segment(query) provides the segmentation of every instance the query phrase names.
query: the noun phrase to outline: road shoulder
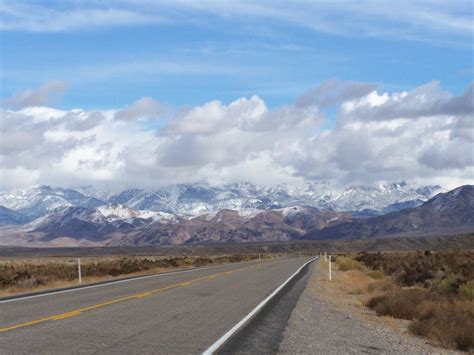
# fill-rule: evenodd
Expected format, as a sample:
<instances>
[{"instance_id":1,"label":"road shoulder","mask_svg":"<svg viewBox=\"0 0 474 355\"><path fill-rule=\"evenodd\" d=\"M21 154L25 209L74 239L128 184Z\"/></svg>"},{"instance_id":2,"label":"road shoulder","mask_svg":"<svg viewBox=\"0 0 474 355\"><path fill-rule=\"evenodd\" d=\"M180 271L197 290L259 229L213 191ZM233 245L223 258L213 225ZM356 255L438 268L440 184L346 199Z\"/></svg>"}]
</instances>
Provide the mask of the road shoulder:
<instances>
[{"instance_id":1,"label":"road shoulder","mask_svg":"<svg viewBox=\"0 0 474 355\"><path fill-rule=\"evenodd\" d=\"M429 344L426 340L412 336L402 329L400 324L390 324L386 321L382 321L362 307L356 305L350 295L341 292L331 285L327 279L325 262L321 259L312 269L307 286L292 313L283 334L279 349L279 354L338 353L347 353L351 354L362 353L403 353L418 354L422 353L439 354L455 354L456 352L442 349ZM338 277L337 270L333 276Z\"/></svg>"}]
</instances>

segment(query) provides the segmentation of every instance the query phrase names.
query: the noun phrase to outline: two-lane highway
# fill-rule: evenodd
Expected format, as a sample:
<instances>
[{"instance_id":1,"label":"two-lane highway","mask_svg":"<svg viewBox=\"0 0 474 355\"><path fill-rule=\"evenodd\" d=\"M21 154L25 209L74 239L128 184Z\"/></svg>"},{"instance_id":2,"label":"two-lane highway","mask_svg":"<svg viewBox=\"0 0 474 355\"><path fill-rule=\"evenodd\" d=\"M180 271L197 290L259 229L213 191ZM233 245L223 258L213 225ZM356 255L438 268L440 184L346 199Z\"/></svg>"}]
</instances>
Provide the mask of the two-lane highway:
<instances>
[{"instance_id":1,"label":"two-lane highway","mask_svg":"<svg viewBox=\"0 0 474 355\"><path fill-rule=\"evenodd\" d=\"M290 258L267 261L233 264L159 275L59 293L48 294L37 297L0 301L0 352L5 353L69 353L73 352L102 353L130 352L179 353L199 353L205 350L246 315L267 296L310 258Z\"/></svg>"}]
</instances>

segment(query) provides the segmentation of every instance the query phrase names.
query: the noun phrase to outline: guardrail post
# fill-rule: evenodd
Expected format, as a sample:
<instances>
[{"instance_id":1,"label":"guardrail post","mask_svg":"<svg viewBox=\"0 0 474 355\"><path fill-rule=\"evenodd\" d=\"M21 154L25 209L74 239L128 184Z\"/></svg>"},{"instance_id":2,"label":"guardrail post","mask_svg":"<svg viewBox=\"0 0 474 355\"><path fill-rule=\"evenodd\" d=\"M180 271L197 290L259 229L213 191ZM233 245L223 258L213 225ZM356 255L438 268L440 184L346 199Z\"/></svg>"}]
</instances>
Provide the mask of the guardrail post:
<instances>
[{"instance_id":1,"label":"guardrail post","mask_svg":"<svg viewBox=\"0 0 474 355\"><path fill-rule=\"evenodd\" d=\"M80 258L78 258L78 270L79 284L82 284L82 278L81 265Z\"/></svg>"},{"instance_id":2,"label":"guardrail post","mask_svg":"<svg viewBox=\"0 0 474 355\"><path fill-rule=\"evenodd\" d=\"M329 257L329 263L328 267L329 273L329 281L332 281L332 275L331 260L331 254Z\"/></svg>"}]
</instances>

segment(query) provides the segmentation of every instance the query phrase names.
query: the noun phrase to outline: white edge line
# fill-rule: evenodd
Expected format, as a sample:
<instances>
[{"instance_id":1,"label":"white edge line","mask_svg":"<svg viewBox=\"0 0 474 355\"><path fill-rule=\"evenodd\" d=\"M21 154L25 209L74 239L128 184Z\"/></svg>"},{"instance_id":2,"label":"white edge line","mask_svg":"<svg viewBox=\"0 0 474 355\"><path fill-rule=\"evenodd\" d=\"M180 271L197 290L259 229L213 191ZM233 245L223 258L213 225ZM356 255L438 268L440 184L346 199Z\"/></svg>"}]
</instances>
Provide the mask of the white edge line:
<instances>
[{"instance_id":1,"label":"white edge line","mask_svg":"<svg viewBox=\"0 0 474 355\"><path fill-rule=\"evenodd\" d=\"M274 296L296 276L305 266L319 258L315 257L305 263L283 283L276 289L267 297L260 303L241 320L236 324L227 332L206 350L201 354L206 355L211 355L217 350L239 330L243 325L265 306Z\"/></svg>"},{"instance_id":2,"label":"white edge line","mask_svg":"<svg viewBox=\"0 0 474 355\"><path fill-rule=\"evenodd\" d=\"M48 292L35 295L27 296L11 299L0 301L0 304L25 300L35 298L48 296L66 293L73 292L94 288L107 286L122 283L134 281L148 278L164 276L183 273L192 272L209 269L241 264L255 262L255 259L250 261L212 266L198 268L160 273L151 275L139 276L122 280L113 281L100 284L80 287L65 290Z\"/></svg>"}]
</instances>

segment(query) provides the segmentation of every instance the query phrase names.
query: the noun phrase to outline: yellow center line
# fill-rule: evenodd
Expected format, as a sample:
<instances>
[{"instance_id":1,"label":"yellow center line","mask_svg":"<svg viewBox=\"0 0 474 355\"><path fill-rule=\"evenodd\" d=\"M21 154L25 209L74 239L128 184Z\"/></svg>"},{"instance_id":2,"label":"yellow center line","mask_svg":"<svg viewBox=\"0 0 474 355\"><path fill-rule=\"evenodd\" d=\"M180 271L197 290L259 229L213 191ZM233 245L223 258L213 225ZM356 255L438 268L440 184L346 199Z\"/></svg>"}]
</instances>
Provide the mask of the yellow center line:
<instances>
[{"instance_id":1,"label":"yellow center line","mask_svg":"<svg viewBox=\"0 0 474 355\"><path fill-rule=\"evenodd\" d=\"M139 294L135 295L135 298L142 298L147 297L152 295L152 293L150 292L146 292Z\"/></svg>"},{"instance_id":2,"label":"yellow center line","mask_svg":"<svg viewBox=\"0 0 474 355\"><path fill-rule=\"evenodd\" d=\"M78 315L82 312L79 311L71 311L73 312L64 313L64 314L52 317L52 320L59 320L70 317Z\"/></svg>"},{"instance_id":3,"label":"yellow center line","mask_svg":"<svg viewBox=\"0 0 474 355\"><path fill-rule=\"evenodd\" d=\"M254 265L233 270L214 274L179 283L147 291L116 299L93 305L73 310L63 313L39 319L15 325L0 328L0 333L45 322L55 320L59 320L75 316L87 311L93 310L132 299L138 299L150 296L155 293L179 287L183 287L191 285L191 284L199 281L213 279L220 276L247 269L253 267Z\"/></svg>"}]
</instances>

